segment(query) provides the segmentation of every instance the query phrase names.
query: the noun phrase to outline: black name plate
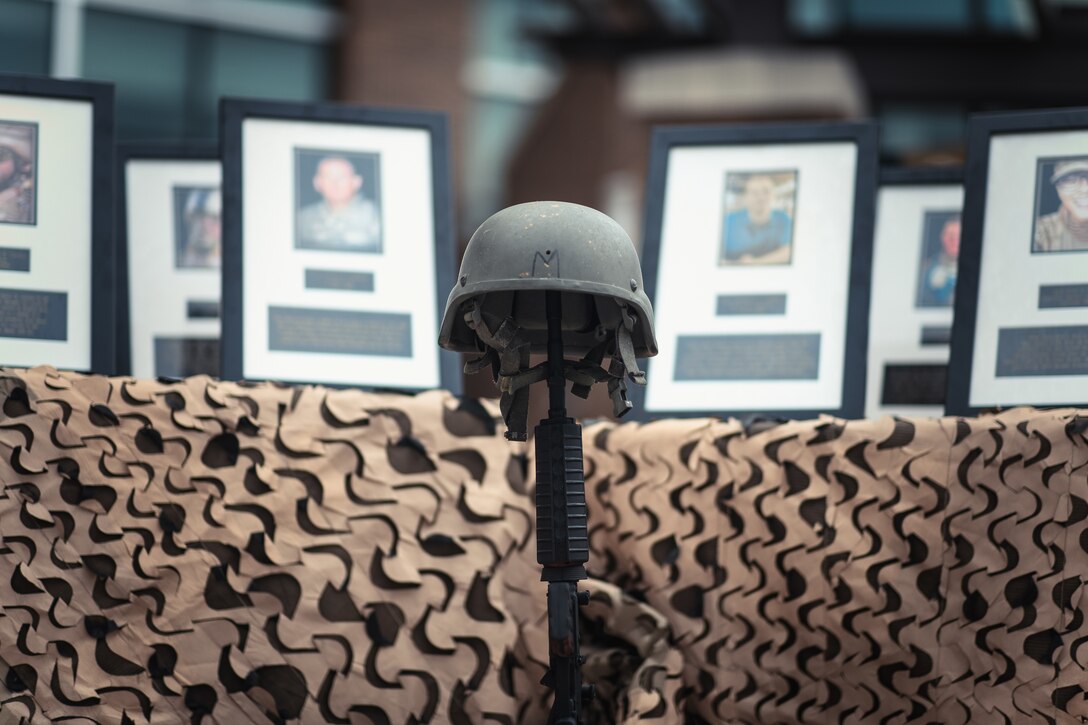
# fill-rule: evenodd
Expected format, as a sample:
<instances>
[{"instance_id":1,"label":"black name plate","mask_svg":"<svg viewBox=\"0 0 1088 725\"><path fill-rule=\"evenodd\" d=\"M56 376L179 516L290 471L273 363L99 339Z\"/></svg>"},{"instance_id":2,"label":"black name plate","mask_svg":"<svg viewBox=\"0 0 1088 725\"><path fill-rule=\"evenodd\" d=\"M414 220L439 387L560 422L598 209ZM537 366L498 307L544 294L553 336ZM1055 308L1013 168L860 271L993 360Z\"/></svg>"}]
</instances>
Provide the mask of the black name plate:
<instances>
[{"instance_id":1,"label":"black name plate","mask_svg":"<svg viewBox=\"0 0 1088 725\"><path fill-rule=\"evenodd\" d=\"M718 295L717 300L717 315L721 316L742 315L785 315L787 298L785 294L735 294L733 295Z\"/></svg>"},{"instance_id":2,"label":"black name plate","mask_svg":"<svg viewBox=\"0 0 1088 725\"><path fill-rule=\"evenodd\" d=\"M885 366L881 397L881 405L944 405L947 385L947 364L890 364Z\"/></svg>"},{"instance_id":3,"label":"black name plate","mask_svg":"<svg viewBox=\"0 0 1088 725\"><path fill-rule=\"evenodd\" d=\"M310 289L317 289L364 292L374 292L374 275L370 272L353 272L333 270L305 269L305 288Z\"/></svg>"},{"instance_id":4,"label":"black name plate","mask_svg":"<svg viewBox=\"0 0 1088 725\"><path fill-rule=\"evenodd\" d=\"M1079 307L1088 307L1088 284L1065 284L1061 285L1042 285L1039 289L1038 308L1043 309Z\"/></svg>"},{"instance_id":5,"label":"black name plate","mask_svg":"<svg viewBox=\"0 0 1088 725\"><path fill-rule=\"evenodd\" d=\"M0 271L30 272L30 249L0 247Z\"/></svg>"},{"instance_id":6,"label":"black name plate","mask_svg":"<svg viewBox=\"0 0 1088 725\"><path fill-rule=\"evenodd\" d=\"M947 326L922 326L920 343L922 346L945 345L949 345L951 341L951 328Z\"/></svg>"},{"instance_id":7,"label":"black name plate","mask_svg":"<svg viewBox=\"0 0 1088 725\"><path fill-rule=\"evenodd\" d=\"M412 355L411 314L279 307L269 307L269 346L271 350L336 354L370 355L408 357Z\"/></svg>"},{"instance_id":8,"label":"black name plate","mask_svg":"<svg viewBox=\"0 0 1088 725\"><path fill-rule=\"evenodd\" d=\"M803 380L814 380L818 378L820 334L803 333L797 334L688 335L677 337L675 381Z\"/></svg>"},{"instance_id":9,"label":"black name plate","mask_svg":"<svg viewBox=\"0 0 1088 725\"><path fill-rule=\"evenodd\" d=\"M215 301L188 300L187 303L187 319L219 319L219 303Z\"/></svg>"},{"instance_id":10,"label":"black name plate","mask_svg":"<svg viewBox=\"0 0 1088 725\"><path fill-rule=\"evenodd\" d=\"M996 373L996 377L1025 377L1063 375L1088 375L1088 326L1056 326L1050 327L999 328Z\"/></svg>"},{"instance_id":11,"label":"black name plate","mask_svg":"<svg viewBox=\"0 0 1088 725\"><path fill-rule=\"evenodd\" d=\"M182 378L202 374L218 377L220 368L220 342L218 338L175 338L155 337L154 342L154 368L157 376Z\"/></svg>"},{"instance_id":12,"label":"black name plate","mask_svg":"<svg viewBox=\"0 0 1088 725\"><path fill-rule=\"evenodd\" d=\"M7 337L42 340L67 340L67 293L10 289L0 289L0 337Z\"/></svg>"}]
</instances>

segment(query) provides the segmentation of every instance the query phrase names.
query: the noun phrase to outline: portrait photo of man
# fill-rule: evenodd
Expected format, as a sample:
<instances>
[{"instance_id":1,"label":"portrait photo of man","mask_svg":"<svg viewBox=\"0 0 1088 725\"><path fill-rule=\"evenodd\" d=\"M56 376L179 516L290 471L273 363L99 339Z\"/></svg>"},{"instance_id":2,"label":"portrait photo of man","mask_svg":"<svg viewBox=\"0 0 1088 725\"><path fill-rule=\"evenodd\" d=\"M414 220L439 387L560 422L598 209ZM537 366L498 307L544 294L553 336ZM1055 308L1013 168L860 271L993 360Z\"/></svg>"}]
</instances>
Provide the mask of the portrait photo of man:
<instances>
[{"instance_id":1,"label":"portrait photo of man","mask_svg":"<svg viewBox=\"0 0 1088 725\"><path fill-rule=\"evenodd\" d=\"M1039 159L1036 186L1036 215L1033 232L1032 253L1088 251L1088 157L1072 157L1057 159Z\"/></svg>"},{"instance_id":2,"label":"portrait photo of man","mask_svg":"<svg viewBox=\"0 0 1088 725\"><path fill-rule=\"evenodd\" d=\"M0 120L0 224L36 225L36 180L37 124Z\"/></svg>"},{"instance_id":3,"label":"portrait photo of man","mask_svg":"<svg viewBox=\"0 0 1088 725\"><path fill-rule=\"evenodd\" d=\"M916 307L923 308L951 307L954 301L960 241L961 215L959 211L928 211L924 212L920 262L917 286Z\"/></svg>"},{"instance_id":4,"label":"portrait photo of man","mask_svg":"<svg viewBox=\"0 0 1088 725\"><path fill-rule=\"evenodd\" d=\"M719 265L785 265L791 263L793 224L798 175L796 171L755 171L751 172L727 172L723 200L723 220L719 261Z\"/></svg>"},{"instance_id":5,"label":"portrait photo of man","mask_svg":"<svg viewBox=\"0 0 1088 725\"><path fill-rule=\"evenodd\" d=\"M175 230L175 264L177 268L221 268L221 215L222 203L220 189L213 187L173 186Z\"/></svg>"},{"instance_id":6,"label":"portrait photo of man","mask_svg":"<svg viewBox=\"0 0 1088 725\"><path fill-rule=\"evenodd\" d=\"M380 199L379 156L373 153L304 149L295 149L296 199L296 248L303 249L374 253L381 253L383 247Z\"/></svg>"}]
</instances>

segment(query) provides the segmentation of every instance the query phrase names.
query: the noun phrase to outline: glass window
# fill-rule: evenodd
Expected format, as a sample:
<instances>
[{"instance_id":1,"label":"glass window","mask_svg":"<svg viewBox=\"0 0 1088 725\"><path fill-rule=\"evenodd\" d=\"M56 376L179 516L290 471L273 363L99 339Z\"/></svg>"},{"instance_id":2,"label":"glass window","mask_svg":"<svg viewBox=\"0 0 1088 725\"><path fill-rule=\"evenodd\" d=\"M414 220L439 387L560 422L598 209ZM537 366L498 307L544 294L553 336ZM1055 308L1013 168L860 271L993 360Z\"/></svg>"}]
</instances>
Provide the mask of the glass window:
<instances>
[{"instance_id":1,"label":"glass window","mask_svg":"<svg viewBox=\"0 0 1088 725\"><path fill-rule=\"evenodd\" d=\"M842 26L845 14L845 9L841 3L836 0L790 0L788 6L788 17L793 28L802 34L815 36L828 35L838 31Z\"/></svg>"},{"instance_id":2,"label":"glass window","mask_svg":"<svg viewBox=\"0 0 1088 725\"><path fill-rule=\"evenodd\" d=\"M85 78L116 83L118 139L123 140L214 140L218 134L218 107L220 96L232 96L309 101L327 98L331 55L326 46L125 14L86 9L83 72Z\"/></svg>"},{"instance_id":3,"label":"glass window","mask_svg":"<svg viewBox=\"0 0 1088 725\"><path fill-rule=\"evenodd\" d=\"M881 137L882 154L885 159L901 161L905 159L922 157L937 153L956 151L963 148L966 134L967 110L954 105L911 104L888 103L881 108L877 116L881 126Z\"/></svg>"},{"instance_id":4,"label":"glass window","mask_svg":"<svg viewBox=\"0 0 1088 725\"><path fill-rule=\"evenodd\" d=\"M1001 35L1030 35L1036 32L1036 19L1031 0L788 0L788 16L791 26L800 34L812 36L829 36L848 31L863 33L934 32L964 34L983 32Z\"/></svg>"},{"instance_id":5,"label":"glass window","mask_svg":"<svg viewBox=\"0 0 1088 725\"><path fill-rule=\"evenodd\" d=\"M34 0L0 0L0 72L20 74L47 75L50 69L52 4Z\"/></svg>"},{"instance_id":6,"label":"glass window","mask_svg":"<svg viewBox=\"0 0 1088 725\"><path fill-rule=\"evenodd\" d=\"M192 136L196 130L188 119L187 99L189 74L190 31L186 26L138 17L86 9L84 19L83 76L89 79L115 83L117 132L120 139L180 139Z\"/></svg>"},{"instance_id":7,"label":"glass window","mask_svg":"<svg viewBox=\"0 0 1088 725\"><path fill-rule=\"evenodd\" d=\"M293 5L313 7L328 9L334 9L339 6L337 0L266 0L266 1L279 3L289 5Z\"/></svg>"},{"instance_id":8,"label":"glass window","mask_svg":"<svg viewBox=\"0 0 1088 725\"><path fill-rule=\"evenodd\" d=\"M997 31L1023 35L1034 35L1038 30L1035 13L1031 5L1031 0L986 0L985 4L987 17L991 27Z\"/></svg>"},{"instance_id":9,"label":"glass window","mask_svg":"<svg viewBox=\"0 0 1088 725\"><path fill-rule=\"evenodd\" d=\"M863 28L897 30L967 30L971 19L967 0L912 0L908 2L896 2L864 0L849 0L849 15L851 24Z\"/></svg>"},{"instance_id":10,"label":"glass window","mask_svg":"<svg viewBox=\"0 0 1088 725\"><path fill-rule=\"evenodd\" d=\"M209 61L209 91L212 98L223 96L242 96L299 101L320 100L328 96L327 80L330 74L330 53L325 47L313 44L227 31L215 31L210 37L207 49Z\"/></svg>"}]
</instances>

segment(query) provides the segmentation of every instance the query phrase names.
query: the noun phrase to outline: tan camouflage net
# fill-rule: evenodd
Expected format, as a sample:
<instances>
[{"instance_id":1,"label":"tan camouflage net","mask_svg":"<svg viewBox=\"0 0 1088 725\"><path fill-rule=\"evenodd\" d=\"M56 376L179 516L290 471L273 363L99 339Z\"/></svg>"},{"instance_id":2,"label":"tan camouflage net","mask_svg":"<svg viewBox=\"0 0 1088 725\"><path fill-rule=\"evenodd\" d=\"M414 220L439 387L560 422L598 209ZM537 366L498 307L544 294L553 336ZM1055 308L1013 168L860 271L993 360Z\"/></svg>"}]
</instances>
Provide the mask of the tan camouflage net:
<instances>
[{"instance_id":1,"label":"tan camouflage net","mask_svg":"<svg viewBox=\"0 0 1088 725\"><path fill-rule=\"evenodd\" d=\"M749 436L737 422L664 421L643 425L598 425L585 430L592 570L665 616L684 659L683 686L675 695L694 722L839 723L1083 722L1088 712L1088 629L1086 625L1088 562L1088 412L1017 410L978 420L793 421Z\"/></svg>"},{"instance_id":2,"label":"tan camouflage net","mask_svg":"<svg viewBox=\"0 0 1088 725\"><path fill-rule=\"evenodd\" d=\"M526 452L502 439L497 407L435 392L408 397L309 387L249 386L195 378L176 384L82 376L38 368L0 371L0 724L77 719L82 722L537 723L545 721L549 695L540 685L547 649L544 590L535 561ZM736 422L679 421L587 428L585 444L594 574L582 622L586 678L601 694L587 722L965 722L1076 722L1086 713L1083 580L1088 578L1088 420L1070 412L1015 411L983 421L792 422L749 437Z\"/></svg>"},{"instance_id":3,"label":"tan camouflage net","mask_svg":"<svg viewBox=\"0 0 1088 725\"><path fill-rule=\"evenodd\" d=\"M95 723L259 722L538 722L546 717L547 693L539 684L547 657L545 600L534 552L524 450L502 439L497 407L433 392L411 397L305 387L246 386L196 377L176 384L82 376L40 368L0 371L0 724L76 718ZM639 701L653 658L672 662L665 620L651 614L639 628L628 624L646 608L597 582L590 611L613 636L594 648L596 669L611 676L609 710ZM607 669L610 661L632 670Z\"/></svg>"}]
</instances>

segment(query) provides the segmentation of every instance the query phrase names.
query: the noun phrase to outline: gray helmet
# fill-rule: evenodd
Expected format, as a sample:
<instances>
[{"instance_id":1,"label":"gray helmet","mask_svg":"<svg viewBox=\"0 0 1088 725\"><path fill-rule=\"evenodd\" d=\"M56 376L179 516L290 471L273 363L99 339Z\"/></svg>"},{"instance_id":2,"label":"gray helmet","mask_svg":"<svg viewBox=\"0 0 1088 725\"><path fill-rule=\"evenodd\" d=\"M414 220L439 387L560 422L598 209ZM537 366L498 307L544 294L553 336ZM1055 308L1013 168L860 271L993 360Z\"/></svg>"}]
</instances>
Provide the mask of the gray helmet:
<instances>
[{"instance_id":1,"label":"gray helmet","mask_svg":"<svg viewBox=\"0 0 1088 725\"><path fill-rule=\"evenodd\" d=\"M617 416L627 411L625 376L638 383L646 382L634 359L656 355L652 308L644 289L640 264L630 237L615 221L594 209L566 202L534 202L509 207L486 219L469 241L455 286L448 298L439 334L439 346L456 351L481 353L481 358L466 365L466 372L475 372L489 363L504 395L502 403L511 438L522 438L528 384L543 379L543 367L528 369L529 353L546 353L547 339L544 292L561 291L564 352L583 356L581 363L567 363L567 377L575 383L572 392L586 398L591 383L608 381ZM613 359L607 370L600 366L606 355Z\"/></svg>"}]
</instances>

